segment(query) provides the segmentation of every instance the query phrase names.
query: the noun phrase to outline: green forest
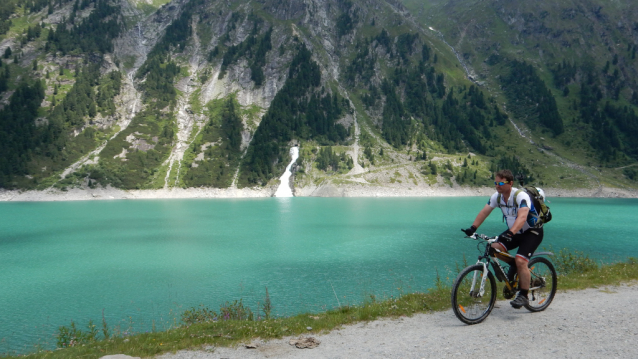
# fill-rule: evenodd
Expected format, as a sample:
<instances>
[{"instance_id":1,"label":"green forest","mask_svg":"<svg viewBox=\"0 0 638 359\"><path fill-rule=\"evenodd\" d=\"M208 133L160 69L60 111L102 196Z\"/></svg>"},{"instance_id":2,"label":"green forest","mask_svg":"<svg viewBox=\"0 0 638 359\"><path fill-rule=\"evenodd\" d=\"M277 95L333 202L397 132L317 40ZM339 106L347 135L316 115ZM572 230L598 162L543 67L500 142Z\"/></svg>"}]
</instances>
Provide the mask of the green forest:
<instances>
[{"instance_id":1,"label":"green forest","mask_svg":"<svg viewBox=\"0 0 638 359\"><path fill-rule=\"evenodd\" d=\"M382 115L383 121L380 129L385 140L398 149L413 144L420 133L440 143L449 151L461 151L468 146L477 153L486 154L492 147L490 143L492 135L489 127L504 125L506 118L495 105L489 106L483 91L473 85L456 88L446 88L444 74L437 72L434 66L436 61L429 46L423 43L416 34L400 34L394 42L386 30L382 29L375 37L358 44L358 52L348 67L344 77L354 86L359 85L367 87L367 91L362 94L362 102L369 108L382 107ZM369 82L378 57L371 55L377 52L377 47L382 47L397 64L387 78L382 81L380 88Z\"/></svg>"},{"instance_id":2,"label":"green forest","mask_svg":"<svg viewBox=\"0 0 638 359\"><path fill-rule=\"evenodd\" d=\"M221 100L211 104L209 110L210 115L207 123L202 130L199 137L194 141L189 149L192 160L187 161L188 172L184 176L184 184L189 187L210 187L225 188L230 186L241 157L241 132L243 128L236 99L231 97L226 100Z\"/></svg>"}]
</instances>

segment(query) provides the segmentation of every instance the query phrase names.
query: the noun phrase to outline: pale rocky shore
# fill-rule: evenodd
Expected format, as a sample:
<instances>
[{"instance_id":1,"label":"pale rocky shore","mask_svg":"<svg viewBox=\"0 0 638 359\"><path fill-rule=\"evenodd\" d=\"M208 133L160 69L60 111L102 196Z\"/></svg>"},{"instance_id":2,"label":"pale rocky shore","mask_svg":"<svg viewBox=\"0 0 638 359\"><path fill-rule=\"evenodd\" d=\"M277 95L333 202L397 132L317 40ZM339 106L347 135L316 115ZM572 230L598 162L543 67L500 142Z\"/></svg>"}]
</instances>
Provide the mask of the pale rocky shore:
<instances>
[{"instance_id":1,"label":"pale rocky shore","mask_svg":"<svg viewBox=\"0 0 638 359\"><path fill-rule=\"evenodd\" d=\"M251 188L230 188L226 189L212 188L179 188L148 190L124 190L111 187L105 188L74 188L63 191L56 189L52 189L41 191L30 190L26 191L0 189L0 201L30 202L39 201L115 200L130 199L178 199L201 198L262 198L273 197L277 187ZM294 195L300 197L439 197L462 196L488 196L494 193L494 188L490 187L433 186L423 185L409 187L405 186L377 186L370 184L349 183L342 185L327 184L300 188L295 188ZM549 200L553 197L629 198L638 198L638 191L627 189L603 187L598 188L568 189L544 188Z\"/></svg>"}]
</instances>

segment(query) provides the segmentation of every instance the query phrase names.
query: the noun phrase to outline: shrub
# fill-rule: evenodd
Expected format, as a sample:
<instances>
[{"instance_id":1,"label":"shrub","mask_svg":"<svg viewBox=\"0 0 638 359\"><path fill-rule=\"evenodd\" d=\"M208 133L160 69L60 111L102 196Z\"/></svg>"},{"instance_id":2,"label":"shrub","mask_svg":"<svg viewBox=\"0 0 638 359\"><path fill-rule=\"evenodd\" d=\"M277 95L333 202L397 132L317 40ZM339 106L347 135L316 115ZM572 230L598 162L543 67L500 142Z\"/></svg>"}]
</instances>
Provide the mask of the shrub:
<instances>
[{"instance_id":1,"label":"shrub","mask_svg":"<svg viewBox=\"0 0 638 359\"><path fill-rule=\"evenodd\" d=\"M238 302L236 299L233 303L227 302L220 307L220 318L223 320L246 320L253 321L253 314L249 307L243 305L241 298Z\"/></svg>"},{"instance_id":2,"label":"shrub","mask_svg":"<svg viewBox=\"0 0 638 359\"><path fill-rule=\"evenodd\" d=\"M217 313L204 306L200 305L199 309L194 307L190 309L185 311L181 315L181 321L188 325L199 323L209 322L217 320Z\"/></svg>"},{"instance_id":3,"label":"shrub","mask_svg":"<svg viewBox=\"0 0 638 359\"><path fill-rule=\"evenodd\" d=\"M560 250L554 261L557 272L562 275L579 272L582 273L588 272L598 268L596 262L583 253L583 252L565 249Z\"/></svg>"},{"instance_id":4,"label":"shrub","mask_svg":"<svg viewBox=\"0 0 638 359\"><path fill-rule=\"evenodd\" d=\"M91 320L87 325L87 331L83 331L77 328L74 322L72 320L69 327L64 326L60 326L58 330L57 341L57 347L60 348L71 347L82 344L86 344L91 343L97 341L98 331L96 327Z\"/></svg>"}]
</instances>

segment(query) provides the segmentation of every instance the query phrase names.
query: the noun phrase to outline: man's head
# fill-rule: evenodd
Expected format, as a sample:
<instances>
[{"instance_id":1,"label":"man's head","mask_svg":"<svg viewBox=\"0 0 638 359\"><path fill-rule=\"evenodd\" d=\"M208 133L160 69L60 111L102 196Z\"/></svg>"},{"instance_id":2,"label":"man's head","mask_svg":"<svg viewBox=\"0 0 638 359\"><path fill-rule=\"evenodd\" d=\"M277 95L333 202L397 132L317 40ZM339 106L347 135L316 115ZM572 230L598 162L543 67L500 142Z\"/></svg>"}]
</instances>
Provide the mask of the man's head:
<instances>
[{"instance_id":1,"label":"man's head","mask_svg":"<svg viewBox=\"0 0 638 359\"><path fill-rule=\"evenodd\" d=\"M504 169L506 170L501 170L495 173L494 177L495 179L495 184L497 192L502 193L510 193L513 183L514 176L510 170Z\"/></svg>"}]
</instances>

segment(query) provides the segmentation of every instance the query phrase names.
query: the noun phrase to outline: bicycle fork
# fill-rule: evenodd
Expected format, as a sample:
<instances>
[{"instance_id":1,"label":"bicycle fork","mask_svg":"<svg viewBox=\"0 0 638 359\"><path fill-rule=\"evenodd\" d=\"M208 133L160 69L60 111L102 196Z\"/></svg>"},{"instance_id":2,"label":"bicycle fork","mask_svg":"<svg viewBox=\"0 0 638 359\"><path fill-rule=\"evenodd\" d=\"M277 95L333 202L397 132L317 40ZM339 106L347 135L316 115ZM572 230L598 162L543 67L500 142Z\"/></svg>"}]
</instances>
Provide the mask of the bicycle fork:
<instances>
[{"instance_id":1,"label":"bicycle fork","mask_svg":"<svg viewBox=\"0 0 638 359\"><path fill-rule=\"evenodd\" d=\"M475 292L476 283L477 279L478 272L474 271L472 283L470 290L470 295L473 297L481 297L484 295L485 285L486 279L487 281L488 271L487 264L484 262L479 261L477 264L481 264L483 267L483 272L480 280L480 284L479 291Z\"/></svg>"}]
</instances>

